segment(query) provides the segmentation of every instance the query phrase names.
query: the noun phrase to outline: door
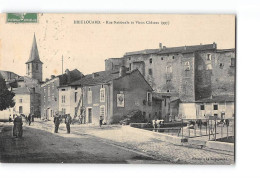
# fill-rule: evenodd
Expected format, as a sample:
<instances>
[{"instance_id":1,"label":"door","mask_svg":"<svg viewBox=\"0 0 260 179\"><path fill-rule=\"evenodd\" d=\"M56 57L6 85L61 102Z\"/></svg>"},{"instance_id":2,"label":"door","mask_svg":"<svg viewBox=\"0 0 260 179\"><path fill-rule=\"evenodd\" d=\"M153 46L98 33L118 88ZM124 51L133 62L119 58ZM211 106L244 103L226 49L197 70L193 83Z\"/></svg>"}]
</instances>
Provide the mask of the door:
<instances>
[{"instance_id":1,"label":"door","mask_svg":"<svg viewBox=\"0 0 260 179\"><path fill-rule=\"evenodd\" d=\"M92 108L88 108L88 123L92 123Z\"/></svg>"}]
</instances>

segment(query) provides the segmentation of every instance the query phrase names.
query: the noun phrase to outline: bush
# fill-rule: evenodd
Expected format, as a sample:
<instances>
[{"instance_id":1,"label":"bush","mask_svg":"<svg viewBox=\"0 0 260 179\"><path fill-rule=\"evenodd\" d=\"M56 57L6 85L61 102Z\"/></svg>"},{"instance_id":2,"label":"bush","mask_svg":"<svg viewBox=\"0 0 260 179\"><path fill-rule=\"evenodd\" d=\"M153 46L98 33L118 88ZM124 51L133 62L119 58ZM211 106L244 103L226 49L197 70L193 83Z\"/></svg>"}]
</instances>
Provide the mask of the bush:
<instances>
[{"instance_id":1,"label":"bush","mask_svg":"<svg viewBox=\"0 0 260 179\"><path fill-rule=\"evenodd\" d=\"M110 124L119 124L121 120L125 119L122 117L124 116L118 115L113 115L108 122Z\"/></svg>"}]
</instances>

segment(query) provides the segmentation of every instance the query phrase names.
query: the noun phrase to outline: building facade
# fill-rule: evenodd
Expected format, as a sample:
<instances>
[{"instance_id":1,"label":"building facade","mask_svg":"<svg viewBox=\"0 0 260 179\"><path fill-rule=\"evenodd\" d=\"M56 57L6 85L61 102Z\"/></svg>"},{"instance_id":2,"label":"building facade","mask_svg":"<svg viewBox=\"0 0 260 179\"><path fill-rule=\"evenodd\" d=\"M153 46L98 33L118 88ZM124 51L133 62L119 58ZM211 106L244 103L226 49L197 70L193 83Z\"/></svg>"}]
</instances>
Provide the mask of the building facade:
<instances>
[{"instance_id":1,"label":"building facade","mask_svg":"<svg viewBox=\"0 0 260 179\"><path fill-rule=\"evenodd\" d=\"M194 117L193 112L196 112L196 101L203 99L213 98L211 96L219 96L234 95L235 91L235 49L227 49L219 50L216 43L203 45L187 46L168 48L164 46L160 43L158 49L149 49L132 52L127 52L122 58L111 58L105 60L105 66L106 70L117 70L120 65L125 65L129 71L138 69L152 87L156 93L168 93L171 97L171 99L166 98L165 109L161 111L164 118L168 119L177 115L182 115L188 117ZM175 106L175 109L170 109L170 106ZM191 116L188 111L193 111ZM176 100L177 98L177 108L176 105Z\"/></svg>"},{"instance_id":2,"label":"building facade","mask_svg":"<svg viewBox=\"0 0 260 179\"><path fill-rule=\"evenodd\" d=\"M104 71L91 74L86 76L82 79L78 81L72 83L68 86L60 87L59 90L59 100L65 100L65 102L60 104L58 109L62 111L67 114L69 113L75 117L81 114L84 118L84 122L92 124L99 124L100 116L103 116L105 123L110 124L114 122L118 122L118 119L122 119L123 116L134 110L140 110L147 119L152 117L153 112L152 109L152 89L146 81L138 70L135 70L127 73L125 68L121 67L120 71Z\"/></svg>"},{"instance_id":3,"label":"building facade","mask_svg":"<svg viewBox=\"0 0 260 179\"><path fill-rule=\"evenodd\" d=\"M59 96L59 92L58 88L61 86L65 86L68 84L78 80L82 78L82 73L76 69L70 71L67 69L63 75L55 76L52 75L51 79L45 81L41 86L41 107L42 105L41 111L41 115L43 119L53 120L55 112L56 113L57 112L62 113L59 109L59 105L64 104L63 100L60 100ZM70 105L68 102L70 101L66 99L66 105Z\"/></svg>"}]
</instances>

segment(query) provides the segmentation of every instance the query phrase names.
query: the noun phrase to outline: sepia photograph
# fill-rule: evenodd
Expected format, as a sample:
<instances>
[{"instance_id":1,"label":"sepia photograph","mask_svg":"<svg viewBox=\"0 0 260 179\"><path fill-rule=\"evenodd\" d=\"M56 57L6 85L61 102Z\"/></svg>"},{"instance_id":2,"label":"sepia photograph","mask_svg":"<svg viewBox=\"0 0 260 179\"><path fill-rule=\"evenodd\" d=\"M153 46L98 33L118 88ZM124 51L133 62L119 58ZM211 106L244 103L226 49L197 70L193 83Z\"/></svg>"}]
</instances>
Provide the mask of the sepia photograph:
<instances>
[{"instance_id":1,"label":"sepia photograph","mask_svg":"<svg viewBox=\"0 0 260 179\"><path fill-rule=\"evenodd\" d=\"M124 14L22 13L0 13L0 163L64 163L97 164L144 164L235 165L236 121L236 14Z\"/></svg>"}]
</instances>

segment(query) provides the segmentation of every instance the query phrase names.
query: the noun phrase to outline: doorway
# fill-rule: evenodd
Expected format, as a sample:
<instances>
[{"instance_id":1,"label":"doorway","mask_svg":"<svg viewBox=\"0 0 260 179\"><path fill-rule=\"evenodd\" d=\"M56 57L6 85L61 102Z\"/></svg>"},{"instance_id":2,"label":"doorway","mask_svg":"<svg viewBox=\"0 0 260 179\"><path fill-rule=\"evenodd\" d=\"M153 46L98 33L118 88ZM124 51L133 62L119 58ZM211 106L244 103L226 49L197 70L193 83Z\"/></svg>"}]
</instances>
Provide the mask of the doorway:
<instances>
[{"instance_id":1,"label":"doorway","mask_svg":"<svg viewBox=\"0 0 260 179\"><path fill-rule=\"evenodd\" d=\"M88 114L88 123L92 123L92 108L88 108L87 110Z\"/></svg>"}]
</instances>

